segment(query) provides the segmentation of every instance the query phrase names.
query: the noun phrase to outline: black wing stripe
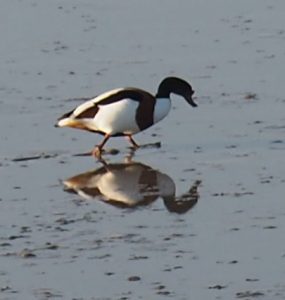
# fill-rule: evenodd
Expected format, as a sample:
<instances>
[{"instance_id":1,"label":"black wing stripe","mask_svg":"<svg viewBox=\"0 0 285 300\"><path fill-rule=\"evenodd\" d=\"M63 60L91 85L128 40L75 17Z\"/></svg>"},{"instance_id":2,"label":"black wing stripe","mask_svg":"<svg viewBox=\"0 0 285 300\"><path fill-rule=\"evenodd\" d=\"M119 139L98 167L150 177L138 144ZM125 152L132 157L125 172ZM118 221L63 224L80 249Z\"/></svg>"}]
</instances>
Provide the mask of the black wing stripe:
<instances>
[{"instance_id":1,"label":"black wing stripe","mask_svg":"<svg viewBox=\"0 0 285 300\"><path fill-rule=\"evenodd\" d=\"M61 120L67 118L71 116L74 110L73 110L71 111L70 111L66 113L59 118L58 119L59 122Z\"/></svg>"},{"instance_id":2,"label":"black wing stripe","mask_svg":"<svg viewBox=\"0 0 285 300\"><path fill-rule=\"evenodd\" d=\"M106 105L114 103L124 99L130 99L134 101L142 101L144 96L141 91L133 89L126 89L122 90L117 92L117 93L110 95L106 98L97 103L97 105Z\"/></svg>"},{"instance_id":3,"label":"black wing stripe","mask_svg":"<svg viewBox=\"0 0 285 300\"><path fill-rule=\"evenodd\" d=\"M99 107L96 105L95 105L91 107L83 111L83 112L76 116L76 119L93 118L94 118L98 111L99 111Z\"/></svg>"}]
</instances>

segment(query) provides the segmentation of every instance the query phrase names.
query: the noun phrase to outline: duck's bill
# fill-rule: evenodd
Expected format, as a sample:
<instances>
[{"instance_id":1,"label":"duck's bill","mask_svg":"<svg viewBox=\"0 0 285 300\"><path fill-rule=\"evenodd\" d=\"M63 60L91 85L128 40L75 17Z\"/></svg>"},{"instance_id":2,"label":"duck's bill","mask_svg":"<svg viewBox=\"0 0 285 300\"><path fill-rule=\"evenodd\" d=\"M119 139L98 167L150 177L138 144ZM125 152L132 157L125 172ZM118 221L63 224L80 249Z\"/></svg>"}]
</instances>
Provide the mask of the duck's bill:
<instances>
[{"instance_id":1,"label":"duck's bill","mask_svg":"<svg viewBox=\"0 0 285 300\"><path fill-rule=\"evenodd\" d=\"M199 106L193 101L192 97L188 97L187 99L186 97L186 101L192 106L195 107Z\"/></svg>"}]
</instances>

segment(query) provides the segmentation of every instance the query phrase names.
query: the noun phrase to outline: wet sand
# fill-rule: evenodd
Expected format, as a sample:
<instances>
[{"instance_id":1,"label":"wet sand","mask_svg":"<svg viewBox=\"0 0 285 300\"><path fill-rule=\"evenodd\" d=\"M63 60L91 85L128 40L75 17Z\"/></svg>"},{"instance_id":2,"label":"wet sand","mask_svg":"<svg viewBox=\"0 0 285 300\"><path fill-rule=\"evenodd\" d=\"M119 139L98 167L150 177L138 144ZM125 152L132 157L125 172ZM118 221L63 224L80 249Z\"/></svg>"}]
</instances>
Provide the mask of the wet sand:
<instances>
[{"instance_id":1,"label":"wet sand","mask_svg":"<svg viewBox=\"0 0 285 300\"><path fill-rule=\"evenodd\" d=\"M283 77L285 56L284 5L282 0L271 2L260 0L224 1L165 1L159 5L151 1L58 1L12 0L0 3L1 30L0 111L0 298L4 300L21 299L72 299L76 300L141 299L285 299L284 269L285 249L283 240L285 223L284 184L285 180L283 163L285 123L284 110L285 101ZM136 140L141 144L161 142L161 147L140 149L132 155L124 138L114 138L107 145L107 149L117 149L116 155L105 155L106 166L89 156L75 156L90 150L102 137L70 129L57 129L53 127L58 116L74 107L85 98L119 86L136 86L155 92L160 80L167 75L176 75L189 80L196 92L198 108L193 109L178 97L173 97L173 109L167 118L152 128L136 136Z\"/></svg>"}]
</instances>

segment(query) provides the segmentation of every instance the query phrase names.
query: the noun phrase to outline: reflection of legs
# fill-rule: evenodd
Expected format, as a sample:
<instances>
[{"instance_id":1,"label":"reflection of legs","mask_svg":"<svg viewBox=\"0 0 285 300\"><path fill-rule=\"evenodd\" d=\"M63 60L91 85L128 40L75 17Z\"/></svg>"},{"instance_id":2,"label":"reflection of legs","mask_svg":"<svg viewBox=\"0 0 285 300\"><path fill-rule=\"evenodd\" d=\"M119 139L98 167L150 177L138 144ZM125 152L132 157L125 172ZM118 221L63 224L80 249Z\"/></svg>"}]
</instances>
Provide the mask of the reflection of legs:
<instances>
[{"instance_id":1,"label":"reflection of legs","mask_svg":"<svg viewBox=\"0 0 285 300\"><path fill-rule=\"evenodd\" d=\"M136 150L135 148L131 147L129 153L125 156L124 161L124 163L128 164L132 163L132 160L135 154Z\"/></svg>"},{"instance_id":2,"label":"reflection of legs","mask_svg":"<svg viewBox=\"0 0 285 300\"><path fill-rule=\"evenodd\" d=\"M127 137L129 141L135 149L139 148L140 147L134 140L131 135L127 135Z\"/></svg>"},{"instance_id":3,"label":"reflection of legs","mask_svg":"<svg viewBox=\"0 0 285 300\"><path fill-rule=\"evenodd\" d=\"M92 155L96 157L101 157L102 150L104 146L110 137L109 133L108 135L107 133L104 137L103 141L98 145L94 147L94 149L92 151Z\"/></svg>"}]
</instances>

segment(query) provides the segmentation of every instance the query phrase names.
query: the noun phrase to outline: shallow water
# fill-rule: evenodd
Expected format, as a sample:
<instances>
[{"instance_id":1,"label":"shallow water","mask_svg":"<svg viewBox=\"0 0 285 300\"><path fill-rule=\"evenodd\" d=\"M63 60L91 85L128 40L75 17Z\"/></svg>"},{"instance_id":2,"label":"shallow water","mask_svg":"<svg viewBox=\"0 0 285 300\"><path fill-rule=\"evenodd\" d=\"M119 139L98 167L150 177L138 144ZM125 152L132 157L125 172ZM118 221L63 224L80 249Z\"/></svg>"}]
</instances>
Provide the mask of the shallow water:
<instances>
[{"instance_id":1,"label":"shallow water","mask_svg":"<svg viewBox=\"0 0 285 300\"><path fill-rule=\"evenodd\" d=\"M0 3L1 35L5 42L0 45L1 68L0 73L0 192L0 287L1 299L193 299L285 299L284 270L285 247L283 242L285 207L283 198L285 177L283 164L285 127L283 75L284 65L284 1L230 1L220 0L210 3L203 1L165 1L162 7L152 1L106 1L102 3L91 1L52 1L12 0ZM113 138L106 147L119 149L118 155L105 155L107 168L89 156L73 156L90 150L100 140L100 136L69 129L55 129L53 125L58 116L80 103L80 99L120 86L137 86L154 92L161 79L171 73L190 80L195 90L199 107L194 109L173 96L173 109L167 118L152 128L136 136L138 143L162 142L161 148L139 149L131 159L125 139ZM71 193L66 193L66 181L84 173L79 186Z\"/></svg>"}]
</instances>

